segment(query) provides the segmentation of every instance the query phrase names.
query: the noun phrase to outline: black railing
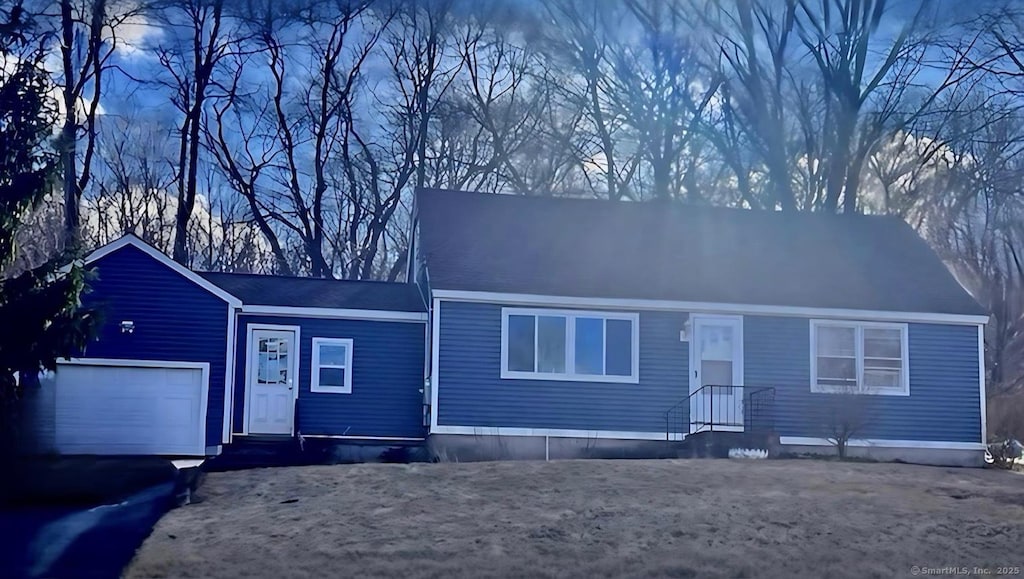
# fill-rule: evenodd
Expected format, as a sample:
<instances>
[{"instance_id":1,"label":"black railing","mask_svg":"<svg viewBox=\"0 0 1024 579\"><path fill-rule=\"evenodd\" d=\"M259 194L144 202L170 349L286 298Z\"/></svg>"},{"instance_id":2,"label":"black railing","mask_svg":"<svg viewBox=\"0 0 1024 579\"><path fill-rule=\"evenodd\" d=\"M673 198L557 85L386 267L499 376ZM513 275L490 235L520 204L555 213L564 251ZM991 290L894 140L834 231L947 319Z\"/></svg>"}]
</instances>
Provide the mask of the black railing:
<instances>
[{"instance_id":1,"label":"black railing","mask_svg":"<svg viewBox=\"0 0 1024 579\"><path fill-rule=\"evenodd\" d=\"M680 440L686 435L704 432L721 431L744 432L758 434L766 434L774 429L774 407L775 389L771 387L723 385L706 385L693 392L685 399L672 406L665 412L666 432L666 441Z\"/></svg>"}]
</instances>

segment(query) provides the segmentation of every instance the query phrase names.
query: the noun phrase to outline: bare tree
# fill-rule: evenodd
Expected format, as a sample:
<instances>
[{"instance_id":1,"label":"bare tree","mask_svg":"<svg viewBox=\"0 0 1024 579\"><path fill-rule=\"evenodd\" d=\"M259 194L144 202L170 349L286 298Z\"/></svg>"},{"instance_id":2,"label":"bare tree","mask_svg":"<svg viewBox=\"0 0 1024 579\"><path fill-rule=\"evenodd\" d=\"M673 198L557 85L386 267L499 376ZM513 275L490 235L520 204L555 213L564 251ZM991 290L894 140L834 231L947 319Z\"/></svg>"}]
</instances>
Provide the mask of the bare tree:
<instances>
[{"instance_id":1,"label":"bare tree","mask_svg":"<svg viewBox=\"0 0 1024 579\"><path fill-rule=\"evenodd\" d=\"M609 35L628 14L623 7L580 0L569 2L546 2L544 6L547 19L543 39L547 54L546 67L551 71L564 70L549 77L559 97L560 115L576 124L567 145L571 147L576 165L590 192L613 200L636 197L632 184L639 169L640 157L636 141L627 137L624 122L611 99L614 70L612 51L615 41Z\"/></svg>"},{"instance_id":2,"label":"bare tree","mask_svg":"<svg viewBox=\"0 0 1024 579\"><path fill-rule=\"evenodd\" d=\"M632 0L627 3L630 14L638 29L637 41L619 40L611 50L613 71L609 88L611 103L637 143L639 157L642 161L641 186L655 198L668 199L678 196L685 188L690 201L701 200L701 186L695 181L696 173L693 161L696 157L688 149L700 133L699 129L712 101L717 95L721 79L704 67L688 37L690 24L663 2L652 0Z\"/></svg>"},{"instance_id":3,"label":"bare tree","mask_svg":"<svg viewBox=\"0 0 1024 579\"><path fill-rule=\"evenodd\" d=\"M870 425L871 411L871 396L856 392L855 387L844 392L819 395L820 407L819 415L824 419L822 424L825 437L836 449L837 455L840 460L847 459L850 442L859 436L863 435L865 428Z\"/></svg>"},{"instance_id":4,"label":"bare tree","mask_svg":"<svg viewBox=\"0 0 1024 579\"><path fill-rule=\"evenodd\" d=\"M788 0L783 3L747 0L732 4L713 0L690 6L692 14L705 14L699 22L708 29L708 53L726 78L718 124L710 127L709 137L720 150L723 161L735 171L741 190L751 184L749 173L763 172L767 177L766 206L793 209L857 212L860 184L873 151L932 109L936 101L966 78L957 58L937 63L928 59L941 51L931 28L934 5L918 1L915 12L894 32L879 25L890 9L885 0L822 0L815 2ZM926 66L934 80L922 81ZM752 151L756 155L754 163L743 162ZM958 55L954 50L942 56Z\"/></svg>"},{"instance_id":5,"label":"bare tree","mask_svg":"<svg viewBox=\"0 0 1024 579\"><path fill-rule=\"evenodd\" d=\"M138 18L144 9L140 3L129 0L60 0L54 3L29 1L28 13L39 25L40 34L52 41L52 50L59 59L59 65L52 73L63 110L57 144L60 152L64 243L72 245L78 243L81 199L90 182L97 137L97 122L101 109L101 103L115 52L124 45L118 36L121 26Z\"/></svg>"},{"instance_id":6,"label":"bare tree","mask_svg":"<svg viewBox=\"0 0 1024 579\"><path fill-rule=\"evenodd\" d=\"M408 212L409 206L404 203L412 186L425 187L428 173L428 140L436 115L463 65L462 60L450 50L454 0L446 0L433 3L410 4L402 6L388 28L383 47L383 55L389 65L388 82L376 96L379 102L385 99L379 141L371 140L369 130L355 130L342 148L342 161L350 170L347 178L350 188L366 192L357 210L365 214L361 228L353 220L341 237L348 246L359 248L345 268L349 278L373 278L381 257L388 264L386 278L393 281L404 270L408 252L407 228L389 232L400 209ZM385 244L390 239L401 240L399 246Z\"/></svg>"},{"instance_id":7,"label":"bare tree","mask_svg":"<svg viewBox=\"0 0 1024 579\"><path fill-rule=\"evenodd\" d=\"M224 0L169 0L160 6L155 13L170 36L170 40L161 44L156 50L160 63L169 76L166 86L171 92L171 101L182 115L178 129L179 147L175 168L175 182L178 198L175 222L172 258L185 265L189 260L189 249L187 245L189 223L196 202L200 152L202 148L202 125L207 103L213 84L215 69L229 49L231 38L225 29Z\"/></svg>"}]
</instances>

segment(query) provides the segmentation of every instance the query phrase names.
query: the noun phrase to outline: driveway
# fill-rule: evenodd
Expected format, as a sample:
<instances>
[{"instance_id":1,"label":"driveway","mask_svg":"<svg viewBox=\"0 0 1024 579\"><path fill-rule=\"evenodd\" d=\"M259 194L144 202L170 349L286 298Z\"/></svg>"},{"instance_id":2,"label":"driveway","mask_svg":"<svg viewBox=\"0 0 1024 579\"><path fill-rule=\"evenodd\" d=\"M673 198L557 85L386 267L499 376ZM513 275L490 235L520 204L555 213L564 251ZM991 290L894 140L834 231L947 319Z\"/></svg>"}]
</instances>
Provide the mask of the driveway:
<instances>
[{"instance_id":1,"label":"driveway","mask_svg":"<svg viewBox=\"0 0 1024 579\"><path fill-rule=\"evenodd\" d=\"M160 517L174 504L176 470L169 461L154 459L104 459L84 458L49 459L12 467L16 478L8 479L9 487L5 489L6 505L0 508L0 577L24 578L117 578Z\"/></svg>"}]
</instances>

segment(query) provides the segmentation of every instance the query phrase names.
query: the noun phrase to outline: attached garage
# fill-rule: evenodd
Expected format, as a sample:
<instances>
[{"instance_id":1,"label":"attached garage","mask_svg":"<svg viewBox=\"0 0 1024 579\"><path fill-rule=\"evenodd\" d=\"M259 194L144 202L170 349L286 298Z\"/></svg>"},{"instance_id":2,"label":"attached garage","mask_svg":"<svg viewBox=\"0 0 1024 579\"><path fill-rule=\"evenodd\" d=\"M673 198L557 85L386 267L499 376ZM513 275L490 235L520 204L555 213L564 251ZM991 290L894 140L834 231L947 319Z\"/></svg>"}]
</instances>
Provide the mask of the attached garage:
<instances>
[{"instance_id":1,"label":"attached garage","mask_svg":"<svg viewBox=\"0 0 1024 579\"><path fill-rule=\"evenodd\" d=\"M55 398L54 429L54 444L57 452L64 454L140 455L206 455L206 423L209 382L209 364L193 362L77 359L60 363L53 379Z\"/></svg>"}]
</instances>

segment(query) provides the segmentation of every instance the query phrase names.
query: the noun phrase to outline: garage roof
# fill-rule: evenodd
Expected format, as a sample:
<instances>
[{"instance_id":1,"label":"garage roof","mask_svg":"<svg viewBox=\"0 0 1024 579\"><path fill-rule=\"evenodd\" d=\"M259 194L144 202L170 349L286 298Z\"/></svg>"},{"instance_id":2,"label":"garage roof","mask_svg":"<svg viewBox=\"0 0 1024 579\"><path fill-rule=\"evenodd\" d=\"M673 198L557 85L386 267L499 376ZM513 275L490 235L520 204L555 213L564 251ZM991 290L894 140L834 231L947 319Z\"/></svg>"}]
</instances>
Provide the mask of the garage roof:
<instances>
[{"instance_id":1,"label":"garage roof","mask_svg":"<svg viewBox=\"0 0 1024 579\"><path fill-rule=\"evenodd\" d=\"M361 281L213 272L199 272L200 276L238 298L246 305L391 311L408 312L425 312L426 308L417 288L414 284L373 281Z\"/></svg>"}]
</instances>

